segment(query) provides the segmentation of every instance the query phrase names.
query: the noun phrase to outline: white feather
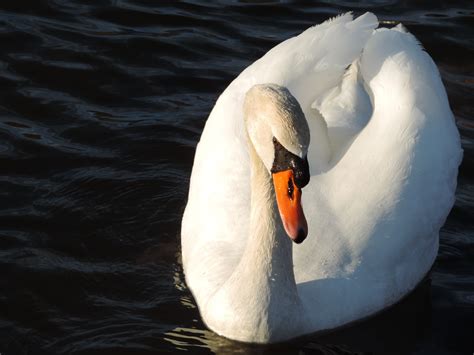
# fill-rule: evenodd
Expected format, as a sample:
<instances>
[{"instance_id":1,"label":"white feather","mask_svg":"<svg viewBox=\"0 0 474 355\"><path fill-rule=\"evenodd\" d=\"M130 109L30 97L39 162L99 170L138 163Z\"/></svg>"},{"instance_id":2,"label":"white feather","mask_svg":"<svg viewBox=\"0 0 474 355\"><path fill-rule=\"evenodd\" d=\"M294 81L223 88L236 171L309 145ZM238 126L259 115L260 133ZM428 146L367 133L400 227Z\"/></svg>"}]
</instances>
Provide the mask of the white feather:
<instances>
[{"instance_id":1,"label":"white feather","mask_svg":"<svg viewBox=\"0 0 474 355\"><path fill-rule=\"evenodd\" d=\"M303 204L309 227L308 239L293 248L294 272L298 293L308 318L306 326L294 328L292 321L288 321L286 335L273 335L271 323L266 334L252 337L252 330L239 334L230 326L215 330L225 336L251 342L277 341L320 330L334 328L370 315L392 304L411 291L429 270L437 254L439 230L453 205L458 166L462 157L459 136L437 68L427 53L421 49L416 39L402 27L374 30L378 23L375 15L367 13L354 20L349 13L309 29L275 47L241 73L220 96L210 115L197 148L190 185L189 197L182 223L182 249L185 274L205 322L226 309L218 309L209 302L236 270L249 240L250 198L250 163L243 117L243 103L246 92L255 84L272 83L286 86L299 102L308 121L311 135L308 157L312 175L310 183L303 191ZM267 309L246 309L243 301L241 308L233 311L250 314L264 322ZM256 297L270 297L255 290Z\"/></svg>"}]
</instances>

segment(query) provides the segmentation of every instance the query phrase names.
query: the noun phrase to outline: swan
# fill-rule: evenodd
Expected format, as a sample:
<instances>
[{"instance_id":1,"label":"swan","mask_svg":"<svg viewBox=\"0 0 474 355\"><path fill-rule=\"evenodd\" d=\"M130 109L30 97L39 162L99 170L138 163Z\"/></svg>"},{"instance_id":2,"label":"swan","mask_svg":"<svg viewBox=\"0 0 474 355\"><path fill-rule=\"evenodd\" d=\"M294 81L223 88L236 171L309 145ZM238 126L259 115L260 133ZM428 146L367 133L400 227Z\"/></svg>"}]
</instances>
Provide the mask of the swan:
<instances>
[{"instance_id":1,"label":"swan","mask_svg":"<svg viewBox=\"0 0 474 355\"><path fill-rule=\"evenodd\" d=\"M333 329L369 316L395 303L416 287L430 269L437 255L439 231L453 205L458 169L462 156L459 134L436 66L414 37L401 24L391 29L379 28L376 16L368 12L355 19L348 13L327 21L279 44L243 71L219 97L207 121L196 150L188 197L181 228L182 261L187 285L191 290L205 324L216 333L238 341L256 343L275 343L323 330Z\"/></svg>"}]
</instances>

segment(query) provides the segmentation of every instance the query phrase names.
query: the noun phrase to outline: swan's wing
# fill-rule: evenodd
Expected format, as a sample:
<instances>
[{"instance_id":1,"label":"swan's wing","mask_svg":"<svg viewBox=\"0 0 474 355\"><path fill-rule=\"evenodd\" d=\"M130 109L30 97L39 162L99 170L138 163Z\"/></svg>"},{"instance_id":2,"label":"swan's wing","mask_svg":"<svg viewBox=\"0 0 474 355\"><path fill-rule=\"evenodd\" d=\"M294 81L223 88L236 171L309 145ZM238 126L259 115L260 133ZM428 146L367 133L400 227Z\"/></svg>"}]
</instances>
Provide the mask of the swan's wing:
<instances>
[{"instance_id":1,"label":"swan's wing","mask_svg":"<svg viewBox=\"0 0 474 355\"><path fill-rule=\"evenodd\" d=\"M318 96L311 106L315 109L322 115L327 126L327 132L331 149L331 160L336 161L343 155L355 136L363 129L370 119L373 109L369 96L360 77L360 58L357 58L348 69L339 84L322 95Z\"/></svg>"},{"instance_id":2,"label":"swan's wing","mask_svg":"<svg viewBox=\"0 0 474 355\"><path fill-rule=\"evenodd\" d=\"M300 291L308 304L322 305L325 313L316 315L330 325L360 318L393 303L415 286L430 268L437 253L439 232L454 202L457 172L462 156L459 134L437 68L427 53L423 51L413 36L397 28L377 30L367 43L360 61L360 72L372 102L373 112L369 121L334 167L326 173L313 177L304 194L304 207L308 217L310 234L302 246L295 246L295 270L298 281L306 285ZM342 307L348 319L328 319L341 313L332 307ZM317 280L327 280L330 286Z\"/></svg>"},{"instance_id":3,"label":"swan's wing","mask_svg":"<svg viewBox=\"0 0 474 355\"><path fill-rule=\"evenodd\" d=\"M238 261L247 241L250 208L249 163L246 140L244 132L242 106L245 93L252 85L260 83L274 83L287 86L299 101L308 118L312 114L311 103L321 94L338 83L346 67L360 55L361 51L377 24L377 20L374 15L367 13L353 21L351 14L346 14L309 29L298 36L281 43L241 73L224 92L219 98L209 117L197 148L192 172L188 202L183 218L182 227L182 242L183 262L188 283L192 289L198 301L203 300L218 287L230 274ZM333 45L334 41L339 44L335 51ZM313 120L313 125L321 124Z\"/></svg>"}]
</instances>

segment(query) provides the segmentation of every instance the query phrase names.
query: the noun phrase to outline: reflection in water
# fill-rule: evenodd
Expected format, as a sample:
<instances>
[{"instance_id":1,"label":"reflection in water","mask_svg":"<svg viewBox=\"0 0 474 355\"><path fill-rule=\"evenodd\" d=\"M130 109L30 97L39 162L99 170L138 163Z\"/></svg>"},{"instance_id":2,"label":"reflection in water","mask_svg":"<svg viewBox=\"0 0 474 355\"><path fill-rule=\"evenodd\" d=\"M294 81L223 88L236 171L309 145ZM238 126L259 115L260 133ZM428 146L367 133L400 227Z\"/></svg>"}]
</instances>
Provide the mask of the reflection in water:
<instances>
[{"instance_id":1,"label":"reflection in water","mask_svg":"<svg viewBox=\"0 0 474 355\"><path fill-rule=\"evenodd\" d=\"M474 82L473 20L474 6L471 1L322 1L303 4L290 1L244 1L212 2L193 0L165 4L140 0L100 1L4 1L0 3L0 91L0 270L0 354L152 354L175 351L229 353L351 354L355 352L396 353L472 353L472 342L468 327L474 316L473 282L474 140L472 93ZM441 233L439 256L431 274L432 286L427 280L406 300L376 317L335 332L313 336L274 346L258 346L233 342L207 331L184 280L180 263L179 231L195 148L206 118L219 94L239 72L278 43L331 16L352 10L357 14L369 9L376 13L384 25L391 26L401 21L415 34L439 66L462 137L465 154L461 168L456 205Z\"/></svg>"}]
</instances>

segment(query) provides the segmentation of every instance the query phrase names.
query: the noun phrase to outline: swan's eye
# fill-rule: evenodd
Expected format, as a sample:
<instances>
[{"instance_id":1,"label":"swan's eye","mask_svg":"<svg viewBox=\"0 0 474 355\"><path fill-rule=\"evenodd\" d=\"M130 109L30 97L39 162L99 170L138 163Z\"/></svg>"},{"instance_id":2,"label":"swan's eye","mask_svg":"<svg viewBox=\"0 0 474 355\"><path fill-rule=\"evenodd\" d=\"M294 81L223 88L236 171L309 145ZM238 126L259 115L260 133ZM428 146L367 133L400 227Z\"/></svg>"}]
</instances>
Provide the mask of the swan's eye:
<instances>
[{"instance_id":1,"label":"swan's eye","mask_svg":"<svg viewBox=\"0 0 474 355\"><path fill-rule=\"evenodd\" d=\"M274 150L275 154L273 164L271 169L271 173L275 173L291 169L293 171L294 177L291 182L292 187L288 189L288 195L292 198L293 193L289 193L293 188L294 183L298 188L302 188L308 184L310 178L309 171L309 167L308 163L307 158L301 158L294 154L290 152L279 143L277 139L273 136ZM290 185L290 182L287 184Z\"/></svg>"},{"instance_id":2,"label":"swan's eye","mask_svg":"<svg viewBox=\"0 0 474 355\"><path fill-rule=\"evenodd\" d=\"M288 182L288 188L287 193L288 191L288 196L292 201L293 199L294 187L292 179L289 179Z\"/></svg>"}]
</instances>

